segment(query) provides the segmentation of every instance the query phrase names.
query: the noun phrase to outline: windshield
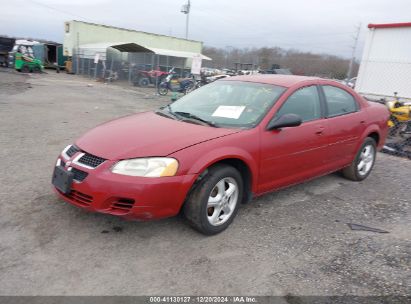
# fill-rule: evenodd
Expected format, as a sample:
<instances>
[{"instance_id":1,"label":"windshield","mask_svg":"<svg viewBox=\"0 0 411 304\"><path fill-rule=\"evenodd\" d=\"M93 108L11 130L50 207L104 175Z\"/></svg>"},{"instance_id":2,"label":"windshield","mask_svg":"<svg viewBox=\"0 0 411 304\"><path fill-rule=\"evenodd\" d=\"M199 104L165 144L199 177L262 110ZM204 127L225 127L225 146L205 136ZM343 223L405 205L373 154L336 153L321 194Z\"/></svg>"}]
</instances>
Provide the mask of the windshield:
<instances>
[{"instance_id":1,"label":"windshield","mask_svg":"<svg viewBox=\"0 0 411 304\"><path fill-rule=\"evenodd\" d=\"M218 81L202 87L181 98L164 109L177 116L206 122L210 125L217 127L228 127L251 128L257 125L285 90L285 88L273 85L248 82L234 81Z\"/></svg>"}]
</instances>

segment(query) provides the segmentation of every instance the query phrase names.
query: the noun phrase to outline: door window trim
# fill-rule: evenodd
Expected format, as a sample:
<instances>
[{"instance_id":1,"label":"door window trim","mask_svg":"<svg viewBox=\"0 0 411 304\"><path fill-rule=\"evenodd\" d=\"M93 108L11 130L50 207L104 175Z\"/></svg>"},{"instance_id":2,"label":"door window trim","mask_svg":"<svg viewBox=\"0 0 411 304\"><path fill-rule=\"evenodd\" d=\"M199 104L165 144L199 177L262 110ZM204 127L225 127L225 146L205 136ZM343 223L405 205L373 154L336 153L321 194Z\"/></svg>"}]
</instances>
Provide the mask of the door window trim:
<instances>
[{"instance_id":1,"label":"door window trim","mask_svg":"<svg viewBox=\"0 0 411 304\"><path fill-rule=\"evenodd\" d=\"M359 112L360 108L359 104L357 100L351 93L344 89L340 87L330 84L320 84L322 85L318 85L318 87L320 94L320 99L322 99L322 101L324 109L324 118L331 118L343 116L345 115L354 113ZM328 105L323 86L330 86L341 90L345 92L350 95L353 99L355 104L355 111L333 115L330 116L328 113Z\"/></svg>"},{"instance_id":2,"label":"door window trim","mask_svg":"<svg viewBox=\"0 0 411 304\"><path fill-rule=\"evenodd\" d=\"M321 90L319 86L320 85L313 83L315 84L309 84L302 86L298 88L292 92L290 94L273 116L271 119L273 119L281 109L287 102L292 95L302 89L304 89L310 87L316 87L319 101L320 107L320 116L317 118L311 120L303 121L302 120L302 124L307 123L305 122L310 122L323 119L324 118L326 118L326 110L324 101L322 99L321 94Z\"/></svg>"}]
</instances>

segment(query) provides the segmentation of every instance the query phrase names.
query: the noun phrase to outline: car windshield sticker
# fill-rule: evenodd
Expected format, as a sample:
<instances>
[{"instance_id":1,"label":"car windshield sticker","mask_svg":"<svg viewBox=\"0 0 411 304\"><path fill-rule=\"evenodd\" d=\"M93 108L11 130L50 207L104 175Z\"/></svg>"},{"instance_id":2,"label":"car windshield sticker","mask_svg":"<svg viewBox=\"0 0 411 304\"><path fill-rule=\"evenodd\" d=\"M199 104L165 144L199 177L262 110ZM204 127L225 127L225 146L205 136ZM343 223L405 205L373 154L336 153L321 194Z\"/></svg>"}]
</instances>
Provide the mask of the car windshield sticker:
<instances>
[{"instance_id":1,"label":"car windshield sticker","mask_svg":"<svg viewBox=\"0 0 411 304\"><path fill-rule=\"evenodd\" d=\"M244 106L219 106L212 115L212 116L219 117L230 118L234 119L238 119L246 107Z\"/></svg>"}]
</instances>

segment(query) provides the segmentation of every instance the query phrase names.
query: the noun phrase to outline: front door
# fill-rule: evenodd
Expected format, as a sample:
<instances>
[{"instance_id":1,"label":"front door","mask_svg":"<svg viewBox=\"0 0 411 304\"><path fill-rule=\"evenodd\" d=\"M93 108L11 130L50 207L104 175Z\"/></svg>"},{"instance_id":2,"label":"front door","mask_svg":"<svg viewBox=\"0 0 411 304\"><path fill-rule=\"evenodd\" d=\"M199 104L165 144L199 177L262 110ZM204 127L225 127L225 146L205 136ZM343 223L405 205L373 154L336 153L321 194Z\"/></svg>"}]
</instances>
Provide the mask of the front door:
<instances>
[{"instance_id":1,"label":"front door","mask_svg":"<svg viewBox=\"0 0 411 304\"><path fill-rule=\"evenodd\" d=\"M275 116L291 113L301 116L303 123L297 127L284 128L280 130L263 130L261 136L261 155L259 185L259 192L265 192L299 182L327 171L328 167L328 157L327 152L329 127L328 122L324 117L317 86L314 85L301 88L295 91L282 105Z\"/></svg>"}]
</instances>

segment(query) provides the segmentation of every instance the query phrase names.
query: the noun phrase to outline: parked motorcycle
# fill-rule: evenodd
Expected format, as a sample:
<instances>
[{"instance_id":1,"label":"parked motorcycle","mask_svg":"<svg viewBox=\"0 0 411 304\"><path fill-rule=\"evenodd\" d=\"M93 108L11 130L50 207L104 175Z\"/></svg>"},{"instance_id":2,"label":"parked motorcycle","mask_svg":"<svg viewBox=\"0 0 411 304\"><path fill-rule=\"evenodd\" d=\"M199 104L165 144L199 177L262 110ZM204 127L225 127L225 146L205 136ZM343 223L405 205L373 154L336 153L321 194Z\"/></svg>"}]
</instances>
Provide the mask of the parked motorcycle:
<instances>
[{"instance_id":1,"label":"parked motorcycle","mask_svg":"<svg viewBox=\"0 0 411 304\"><path fill-rule=\"evenodd\" d=\"M390 117L388 122L389 130L389 134L391 137L395 137L399 136L404 137L408 137L411 133L411 105L407 105L400 101L397 95L397 92L394 92L394 100L387 100L383 98L379 100L374 100L367 98L366 99L386 105L390 112Z\"/></svg>"},{"instance_id":2,"label":"parked motorcycle","mask_svg":"<svg viewBox=\"0 0 411 304\"><path fill-rule=\"evenodd\" d=\"M411 133L411 106L407 105L400 101L397 96L397 92L394 92L394 100L388 101L385 103L390 111L390 119L388 123L390 130L390 136L394 136L398 135L403 136Z\"/></svg>"},{"instance_id":3,"label":"parked motorcycle","mask_svg":"<svg viewBox=\"0 0 411 304\"><path fill-rule=\"evenodd\" d=\"M195 80L192 78L177 78L174 72L174 68L172 68L169 75L167 75L159 85L158 88L158 93L163 96L167 95L169 91L181 93L186 94L195 89Z\"/></svg>"}]
</instances>

